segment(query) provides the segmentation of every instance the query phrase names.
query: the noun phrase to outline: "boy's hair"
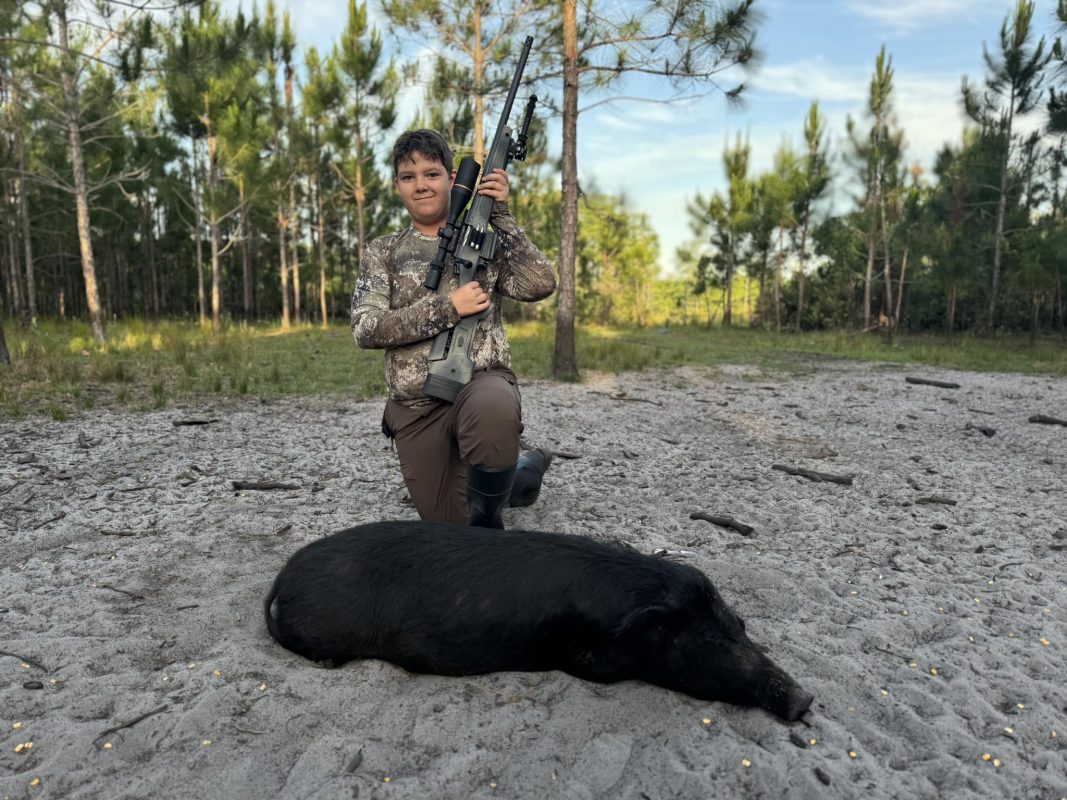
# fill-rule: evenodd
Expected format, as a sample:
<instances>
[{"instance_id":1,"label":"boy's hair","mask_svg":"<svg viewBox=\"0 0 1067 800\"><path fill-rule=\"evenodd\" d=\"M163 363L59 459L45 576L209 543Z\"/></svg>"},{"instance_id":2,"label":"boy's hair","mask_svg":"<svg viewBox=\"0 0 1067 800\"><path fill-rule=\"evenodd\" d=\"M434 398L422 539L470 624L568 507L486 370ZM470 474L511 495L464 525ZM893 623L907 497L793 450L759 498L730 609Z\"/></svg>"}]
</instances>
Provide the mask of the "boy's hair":
<instances>
[{"instance_id":1,"label":"boy's hair","mask_svg":"<svg viewBox=\"0 0 1067 800\"><path fill-rule=\"evenodd\" d=\"M449 146L442 135L436 131L429 129L419 129L404 132L397 138L392 151L392 160L394 171L394 178L397 177L399 166L402 162L413 160L413 154L417 153L430 160L440 161L448 173L453 172L453 155Z\"/></svg>"}]
</instances>

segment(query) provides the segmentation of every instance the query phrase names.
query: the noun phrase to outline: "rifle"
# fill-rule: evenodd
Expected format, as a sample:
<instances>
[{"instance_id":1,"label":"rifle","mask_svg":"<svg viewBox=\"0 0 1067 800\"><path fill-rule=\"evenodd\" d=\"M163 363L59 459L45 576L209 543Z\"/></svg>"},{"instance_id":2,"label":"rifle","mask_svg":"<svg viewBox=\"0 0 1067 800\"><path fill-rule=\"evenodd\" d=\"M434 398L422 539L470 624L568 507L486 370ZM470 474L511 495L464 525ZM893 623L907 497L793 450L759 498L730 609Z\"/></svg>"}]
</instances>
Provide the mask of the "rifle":
<instances>
[{"instance_id":1,"label":"rifle","mask_svg":"<svg viewBox=\"0 0 1067 800\"><path fill-rule=\"evenodd\" d=\"M466 156L460 162L450 195L450 206L447 221L438 233L441 241L428 269L424 287L437 291L447 261L451 259L460 286L473 281L480 259L492 260L496 249L496 235L487 228L494 200L490 197L478 194L467 212L463 212L474 191L481 166L472 158ZM461 389L472 377L473 361L470 355L477 323L491 310L487 310L465 317L453 328L443 331L435 337L429 356L429 373L422 389L426 395L453 402ZM532 95L526 106L519 134L514 141L508 121L533 41L533 37L526 37L484 168L485 175L498 168L505 169L510 160L523 161L526 156L528 132L537 98Z\"/></svg>"}]
</instances>

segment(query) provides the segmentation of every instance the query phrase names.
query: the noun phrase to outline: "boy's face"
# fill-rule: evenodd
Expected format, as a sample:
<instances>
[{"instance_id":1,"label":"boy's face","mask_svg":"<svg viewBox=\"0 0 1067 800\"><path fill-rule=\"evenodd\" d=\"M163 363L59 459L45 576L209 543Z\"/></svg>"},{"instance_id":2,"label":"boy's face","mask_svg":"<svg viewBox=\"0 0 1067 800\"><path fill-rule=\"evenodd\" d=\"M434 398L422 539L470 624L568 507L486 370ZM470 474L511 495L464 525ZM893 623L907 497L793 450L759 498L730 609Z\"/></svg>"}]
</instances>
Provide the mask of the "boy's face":
<instances>
[{"instance_id":1,"label":"boy's face","mask_svg":"<svg viewBox=\"0 0 1067 800\"><path fill-rule=\"evenodd\" d=\"M411 160L401 162L398 166L395 185L405 207L412 219L415 228L421 233L428 235L436 235L439 229L444 226L448 214L452 177L440 161L429 159L418 152L413 152Z\"/></svg>"}]
</instances>

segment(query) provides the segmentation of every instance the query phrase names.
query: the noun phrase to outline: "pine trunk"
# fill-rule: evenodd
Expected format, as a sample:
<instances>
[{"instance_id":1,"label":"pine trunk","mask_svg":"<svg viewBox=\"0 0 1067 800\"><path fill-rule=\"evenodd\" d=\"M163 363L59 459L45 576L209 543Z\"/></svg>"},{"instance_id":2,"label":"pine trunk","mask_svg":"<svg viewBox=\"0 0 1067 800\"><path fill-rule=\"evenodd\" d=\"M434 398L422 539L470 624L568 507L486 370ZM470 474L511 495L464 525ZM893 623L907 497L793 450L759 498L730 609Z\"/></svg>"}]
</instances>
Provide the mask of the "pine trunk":
<instances>
[{"instance_id":1,"label":"pine trunk","mask_svg":"<svg viewBox=\"0 0 1067 800\"><path fill-rule=\"evenodd\" d=\"M484 140L484 80L485 54L483 50L481 38L482 34L481 28L482 20L480 8L476 3L473 13L472 60L472 67L474 87L473 95L474 107L474 159L480 165L484 164L485 151Z\"/></svg>"},{"instance_id":2,"label":"pine trunk","mask_svg":"<svg viewBox=\"0 0 1067 800\"><path fill-rule=\"evenodd\" d=\"M956 284L952 283L948 288L946 303L946 322L947 328L946 332L948 336L953 336L955 329L955 319L957 291Z\"/></svg>"},{"instance_id":3,"label":"pine trunk","mask_svg":"<svg viewBox=\"0 0 1067 800\"><path fill-rule=\"evenodd\" d=\"M555 377L572 379L578 376L575 333L575 276L578 215L578 192L576 142L577 138L578 94L577 0L563 0L563 32L564 46L563 69L563 129L561 235L555 348L553 370Z\"/></svg>"},{"instance_id":4,"label":"pine trunk","mask_svg":"<svg viewBox=\"0 0 1067 800\"><path fill-rule=\"evenodd\" d=\"M14 81L12 102L15 116L14 123L15 130L14 141L19 171L19 177L17 183L19 213L23 243L24 268L26 283L27 307L31 326L35 325L37 316L35 271L28 203L27 180L28 168L18 83Z\"/></svg>"},{"instance_id":5,"label":"pine trunk","mask_svg":"<svg viewBox=\"0 0 1067 800\"><path fill-rule=\"evenodd\" d=\"M1009 167L1015 95L1014 85L1010 94L1005 138L1004 153L1002 158L997 212L995 228L993 265L988 312L988 326L991 333L995 329L996 310L1002 279L1001 273L1004 242L1004 226L1006 213L1008 172Z\"/></svg>"},{"instance_id":6,"label":"pine trunk","mask_svg":"<svg viewBox=\"0 0 1067 800\"><path fill-rule=\"evenodd\" d=\"M240 205L239 229L241 240L242 263L243 301L244 318L246 322L251 321L254 316L254 306L252 268L250 245L250 237L248 220L250 204L245 195L245 188L243 181L239 184Z\"/></svg>"},{"instance_id":7,"label":"pine trunk","mask_svg":"<svg viewBox=\"0 0 1067 800\"><path fill-rule=\"evenodd\" d=\"M327 303L327 282L324 237L324 200L322 192L321 173L316 165L315 176L316 210L317 234L317 246L319 274L320 298L320 309L322 320L322 327L326 328L328 324Z\"/></svg>"},{"instance_id":8,"label":"pine trunk","mask_svg":"<svg viewBox=\"0 0 1067 800\"><path fill-rule=\"evenodd\" d=\"M193 179L193 195L196 218L194 236L196 251L196 259L198 286L198 314L199 324L204 327L207 323L206 308L206 295L203 254L203 222L202 183L200 169L200 161L196 156L196 145L194 139L193 150L194 156Z\"/></svg>"},{"instance_id":9,"label":"pine trunk","mask_svg":"<svg viewBox=\"0 0 1067 800\"><path fill-rule=\"evenodd\" d=\"M0 317L0 364L6 365L10 365L10 357L3 328L3 321Z\"/></svg>"},{"instance_id":10,"label":"pine trunk","mask_svg":"<svg viewBox=\"0 0 1067 800\"><path fill-rule=\"evenodd\" d=\"M279 205L277 212L278 226L278 239L280 270L280 278L282 309L282 328L287 329L291 326L290 314L288 280L287 247L286 237L287 227L287 222L283 208Z\"/></svg>"},{"instance_id":11,"label":"pine trunk","mask_svg":"<svg viewBox=\"0 0 1067 800\"><path fill-rule=\"evenodd\" d=\"M732 327L732 287L734 278L735 266L735 254L733 237L731 237L731 241L727 257L727 268L725 277L724 296L724 310L723 321L724 327L728 328Z\"/></svg>"},{"instance_id":12,"label":"pine trunk","mask_svg":"<svg viewBox=\"0 0 1067 800\"><path fill-rule=\"evenodd\" d=\"M209 211L209 223L211 258L211 322L213 331L217 332L221 330L221 274L220 251L220 228L217 210L215 206L218 183L218 174L216 156L216 147L217 143L214 135L209 132L208 137L209 161L209 191L212 201Z\"/></svg>"},{"instance_id":13,"label":"pine trunk","mask_svg":"<svg viewBox=\"0 0 1067 800\"><path fill-rule=\"evenodd\" d=\"M796 324L795 327L798 334L802 329L802 320L804 308L805 271L806 253L806 243L810 219L810 215L806 214L803 222L799 256L799 264L797 276L798 286L798 294Z\"/></svg>"},{"instance_id":14,"label":"pine trunk","mask_svg":"<svg viewBox=\"0 0 1067 800\"><path fill-rule=\"evenodd\" d=\"M776 327L776 332L781 332L781 290L782 268L784 257L784 228L779 225L779 246L775 264L774 296Z\"/></svg>"},{"instance_id":15,"label":"pine trunk","mask_svg":"<svg viewBox=\"0 0 1067 800\"><path fill-rule=\"evenodd\" d=\"M893 323L895 327L899 327L901 317L904 286L906 270L908 262L908 257L910 248L910 244L906 241L902 257L901 269L896 297L896 306L893 318Z\"/></svg>"},{"instance_id":16,"label":"pine trunk","mask_svg":"<svg viewBox=\"0 0 1067 800\"><path fill-rule=\"evenodd\" d=\"M295 323L299 325L301 320L301 291L299 249L299 228L296 210L296 197L295 184L291 181L289 187L289 223L292 229L290 240L291 248L290 263L292 271L293 285L293 316Z\"/></svg>"},{"instance_id":17,"label":"pine trunk","mask_svg":"<svg viewBox=\"0 0 1067 800\"><path fill-rule=\"evenodd\" d=\"M888 227L885 205L885 197L884 186L879 190L879 202L880 220L882 232L884 261L885 305L886 315L889 320L889 332L892 336L893 320L893 307L894 309L891 268L891 257Z\"/></svg>"},{"instance_id":18,"label":"pine trunk","mask_svg":"<svg viewBox=\"0 0 1067 800\"><path fill-rule=\"evenodd\" d=\"M70 50L68 26L65 3L57 3L57 17L61 51L60 75L65 104L72 168L74 174L77 226L87 307L94 339L98 343L103 343L105 339L91 238L90 219L87 178L79 122L79 100L73 56Z\"/></svg>"}]
</instances>

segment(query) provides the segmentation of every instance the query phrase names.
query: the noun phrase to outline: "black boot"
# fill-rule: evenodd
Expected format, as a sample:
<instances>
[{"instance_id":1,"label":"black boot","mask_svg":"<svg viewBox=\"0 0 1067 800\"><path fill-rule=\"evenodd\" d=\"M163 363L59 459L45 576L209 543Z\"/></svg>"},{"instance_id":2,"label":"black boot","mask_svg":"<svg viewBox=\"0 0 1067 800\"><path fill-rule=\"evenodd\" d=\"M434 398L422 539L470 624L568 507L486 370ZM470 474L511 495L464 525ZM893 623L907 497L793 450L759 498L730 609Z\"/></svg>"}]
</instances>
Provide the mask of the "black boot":
<instances>
[{"instance_id":1,"label":"black boot","mask_svg":"<svg viewBox=\"0 0 1067 800\"><path fill-rule=\"evenodd\" d=\"M552 452L539 448L527 450L520 453L516 467L516 473L509 500L510 507L516 507L529 506L535 502L539 494L544 474L550 466L552 459Z\"/></svg>"},{"instance_id":2,"label":"black boot","mask_svg":"<svg viewBox=\"0 0 1067 800\"><path fill-rule=\"evenodd\" d=\"M469 508L469 525L489 528L504 529L501 511L511 495L512 485L516 472L515 465L501 470L490 470L474 465L468 465L467 472L466 494Z\"/></svg>"}]
</instances>

